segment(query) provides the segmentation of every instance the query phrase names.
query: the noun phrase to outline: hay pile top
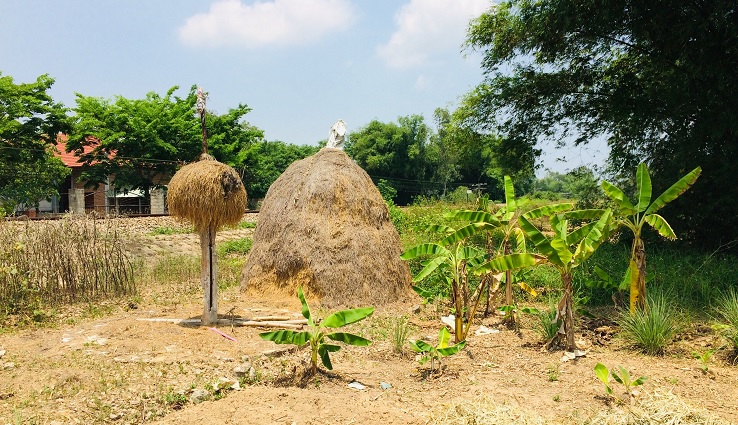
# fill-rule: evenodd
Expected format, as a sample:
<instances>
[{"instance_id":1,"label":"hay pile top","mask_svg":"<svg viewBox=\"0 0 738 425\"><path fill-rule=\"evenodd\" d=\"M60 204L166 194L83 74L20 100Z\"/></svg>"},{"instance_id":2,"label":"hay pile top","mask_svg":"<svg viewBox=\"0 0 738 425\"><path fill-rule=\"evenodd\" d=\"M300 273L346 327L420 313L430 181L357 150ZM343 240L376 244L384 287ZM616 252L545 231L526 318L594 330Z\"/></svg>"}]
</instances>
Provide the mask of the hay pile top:
<instances>
[{"instance_id":1,"label":"hay pile top","mask_svg":"<svg viewBox=\"0 0 738 425\"><path fill-rule=\"evenodd\" d=\"M407 264L400 259L402 247L397 231L390 220L387 206L369 176L340 149L325 148L312 156L295 162L272 184L261 206L252 249L244 269L242 285L244 289L254 289L268 293L274 291L293 297L297 286L301 285L313 296L320 297L323 305L330 307L344 307L387 304L406 297L410 291L410 276Z\"/></svg>"},{"instance_id":2,"label":"hay pile top","mask_svg":"<svg viewBox=\"0 0 738 425\"><path fill-rule=\"evenodd\" d=\"M167 201L170 213L175 216L189 220L198 231L211 228L216 230L227 224L237 224L243 216L246 206L247 195L239 175L228 165L218 162L208 155L203 155L201 160L184 166L173 176L168 187Z\"/></svg>"}]
</instances>

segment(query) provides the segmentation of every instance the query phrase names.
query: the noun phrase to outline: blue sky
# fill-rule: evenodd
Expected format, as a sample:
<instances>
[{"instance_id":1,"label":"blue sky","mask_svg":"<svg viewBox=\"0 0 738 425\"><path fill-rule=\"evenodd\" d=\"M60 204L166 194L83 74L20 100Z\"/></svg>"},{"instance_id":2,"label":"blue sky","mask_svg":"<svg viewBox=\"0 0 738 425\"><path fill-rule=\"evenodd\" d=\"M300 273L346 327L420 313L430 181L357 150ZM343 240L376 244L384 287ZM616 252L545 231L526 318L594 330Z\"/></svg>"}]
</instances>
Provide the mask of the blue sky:
<instances>
[{"instance_id":1,"label":"blue sky","mask_svg":"<svg viewBox=\"0 0 738 425\"><path fill-rule=\"evenodd\" d=\"M177 84L182 96L193 83L202 86L209 93L208 108L221 114L243 102L252 108L245 120L264 130L266 139L298 144L314 144L327 137L331 125L340 117L352 132L375 119L391 123L401 116L423 114L428 125L433 125L432 113L438 106L454 110L458 98L482 81L479 54L461 51L468 21L490 8L490 0L138 0L114 1L84 0L3 0L0 4L0 72L13 77L16 82L29 82L45 72L57 80L51 92L55 99L74 108L76 91L86 96L142 98L150 90L162 94ZM544 144L543 165L558 172L601 160L607 153L593 148L553 149L553 143ZM566 162L555 160L565 156Z\"/></svg>"}]
</instances>

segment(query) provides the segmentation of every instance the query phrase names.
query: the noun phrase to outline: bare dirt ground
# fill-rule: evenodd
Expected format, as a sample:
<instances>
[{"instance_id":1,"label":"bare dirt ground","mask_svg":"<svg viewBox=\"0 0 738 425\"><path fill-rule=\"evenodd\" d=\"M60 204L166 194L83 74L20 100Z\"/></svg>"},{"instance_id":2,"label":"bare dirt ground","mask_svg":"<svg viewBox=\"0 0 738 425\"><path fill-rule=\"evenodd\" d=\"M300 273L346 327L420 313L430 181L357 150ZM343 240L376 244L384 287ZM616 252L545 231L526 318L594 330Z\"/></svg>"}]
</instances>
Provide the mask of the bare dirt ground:
<instances>
[{"instance_id":1,"label":"bare dirt ground","mask_svg":"<svg viewBox=\"0 0 738 425\"><path fill-rule=\"evenodd\" d=\"M410 339L427 338L433 341L440 326L434 307L400 304L378 309L375 315L350 329L375 341L370 347L346 347L332 355L334 370L301 382L299 375L308 351L288 349L260 339L257 334L269 329L221 325L216 329L147 320L157 318L198 318L202 309L202 296L197 279L163 288L140 287L141 296L71 312L56 327L11 331L0 336L0 424L128 423L229 424L403 424L480 423L468 421L444 422L443 416L460 410L459 401L488 401L510 410L509 423L601 423L597 415L623 416L629 403L619 404L605 397L604 388L592 371L596 363L627 368L635 376L648 376L638 398L673 393L677 398L725 423L738 423L738 367L731 364L726 351L719 351L708 364L709 372L704 374L691 354L722 346L721 340L708 326L697 325L685 332L663 357L642 356L612 335L614 324L603 320L583 322L580 345L588 351L585 357L563 362L562 353L543 350L540 339L525 322L520 333L500 326L498 318L479 319L479 323L500 332L470 337L466 351L445 359L443 374L430 377L427 365L420 366L411 352L393 353L391 331L392 317L408 316L411 326ZM125 224L137 238L130 250L150 261L168 253L198 254L198 239L191 234L150 235L165 219L141 219ZM258 294L242 294L236 287L220 292L221 317L249 318L273 315L301 317L297 298L271 298ZM249 234L250 228L219 232L222 241ZM353 381L365 385L363 391L348 387ZM320 316L326 314L313 302L313 310ZM613 384L620 395L623 388Z\"/></svg>"}]
</instances>

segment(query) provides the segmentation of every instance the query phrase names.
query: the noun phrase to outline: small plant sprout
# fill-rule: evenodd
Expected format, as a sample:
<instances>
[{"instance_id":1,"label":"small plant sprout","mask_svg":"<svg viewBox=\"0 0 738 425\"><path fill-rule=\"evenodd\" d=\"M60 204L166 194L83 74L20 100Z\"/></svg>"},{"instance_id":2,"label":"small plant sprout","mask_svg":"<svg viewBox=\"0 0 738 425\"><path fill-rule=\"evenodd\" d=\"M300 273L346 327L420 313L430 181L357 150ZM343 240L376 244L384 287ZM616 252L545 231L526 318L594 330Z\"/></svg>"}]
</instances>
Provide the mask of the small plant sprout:
<instances>
[{"instance_id":1,"label":"small plant sprout","mask_svg":"<svg viewBox=\"0 0 738 425\"><path fill-rule=\"evenodd\" d=\"M633 388L642 385L646 381L647 377L643 376L635 380L632 379L628 370L621 366L617 366L618 371L613 370L609 370L601 363L597 363L594 368L596 376L604 383L606 392L609 395L614 396L614 392L610 386L609 382L609 378L611 375L614 381L623 385L629 400L633 394Z\"/></svg>"},{"instance_id":2,"label":"small plant sprout","mask_svg":"<svg viewBox=\"0 0 738 425\"><path fill-rule=\"evenodd\" d=\"M423 355L418 362L422 365L431 360L431 374L434 373L436 363L438 363L438 371L441 372L441 358L455 354L462 350L466 344L466 340L453 345L449 345L451 335L446 327L442 327L439 332L438 337L438 344L434 347L422 340L410 341L410 345L413 351L423 354Z\"/></svg>"},{"instance_id":3,"label":"small plant sprout","mask_svg":"<svg viewBox=\"0 0 738 425\"><path fill-rule=\"evenodd\" d=\"M597 363L594 368L594 371L598 379L604 383L606 394L613 395L613 391L609 384L609 379L610 373L606 366L601 363Z\"/></svg>"},{"instance_id":4,"label":"small plant sprout","mask_svg":"<svg viewBox=\"0 0 738 425\"><path fill-rule=\"evenodd\" d=\"M708 364L712 356L716 350L712 349L713 350L708 350L701 354L697 352L692 353L693 357L700 361L700 369L704 375L710 373L709 369Z\"/></svg>"},{"instance_id":5,"label":"small plant sprout","mask_svg":"<svg viewBox=\"0 0 738 425\"><path fill-rule=\"evenodd\" d=\"M393 350L396 354L401 354L406 343L408 339L410 331L410 326L408 322L408 318L404 316L392 318L391 325L391 334Z\"/></svg>"},{"instance_id":6,"label":"small plant sprout","mask_svg":"<svg viewBox=\"0 0 738 425\"><path fill-rule=\"evenodd\" d=\"M335 312L321 321L316 321L312 316L301 287L298 287L298 296L302 305L302 314L307 319L309 330L305 331L280 330L276 331L261 333L260 337L265 340L274 342L278 344L293 344L299 347L309 344L311 348L311 375L315 375L317 371L317 359L319 355L323 365L327 370L332 370L332 364L329 356L329 352L336 352L340 350L341 346L332 344L326 342L326 338L356 346L367 346L371 344L370 340L350 333L340 332L328 332L329 329L342 327L359 321L373 314L374 307L360 308Z\"/></svg>"}]
</instances>

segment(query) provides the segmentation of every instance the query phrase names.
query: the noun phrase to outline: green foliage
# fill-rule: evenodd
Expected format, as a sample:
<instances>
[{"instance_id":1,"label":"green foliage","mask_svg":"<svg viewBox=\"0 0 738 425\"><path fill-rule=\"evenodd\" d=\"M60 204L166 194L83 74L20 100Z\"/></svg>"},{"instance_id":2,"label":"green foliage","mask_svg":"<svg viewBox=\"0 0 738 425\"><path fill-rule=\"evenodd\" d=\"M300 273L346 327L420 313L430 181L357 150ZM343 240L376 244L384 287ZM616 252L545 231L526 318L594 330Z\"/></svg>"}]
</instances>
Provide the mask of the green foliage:
<instances>
[{"instance_id":1,"label":"green foliage","mask_svg":"<svg viewBox=\"0 0 738 425\"><path fill-rule=\"evenodd\" d=\"M719 319L723 320L727 325L722 332L723 336L727 339L734 349L738 350L738 290L732 288L720 297L715 308L715 312Z\"/></svg>"},{"instance_id":2,"label":"green foliage","mask_svg":"<svg viewBox=\"0 0 738 425\"><path fill-rule=\"evenodd\" d=\"M705 4L676 0L665 9L648 2L621 0L604 3L593 0L576 2L557 0L543 2L512 0L497 4L470 25L467 42L469 47L481 52L485 79L463 101L472 105L473 119L479 126L500 132L506 139L532 144L543 138L576 145L604 139L610 148L610 164L617 175L632 169L641 161L647 162L659 181L672 181L700 164L706 172L690 201L680 200L670 207L677 229L701 229L684 235L714 247L738 238L738 219L735 214L738 186L734 184L733 158L738 157L738 135L735 118L738 107L738 77L732 64L738 63L738 34L735 23L735 1L718 0Z\"/></svg>"},{"instance_id":3,"label":"green foliage","mask_svg":"<svg viewBox=\"0 0 738 425\"><path fill-rule=\"evenodd\" d=\"M604 199L595 172L590 168L585 166L581 166L564 174L556 172L548 171L544 177L536 181L534 196L552 200L567 199L575 199L577 202L576 207L580 209L589 209L602 207Z\"/></svg>"},{"instance_id":4,"label":"green foliage","mask_svg":"<svg viewBox=\"0 0 738 425\"><path fill-rule=\"evenodd\" d=\"M253 242L251 238L242 238L221 242L217 247L217 253L219 257L228 255L233 254L244 255L249 253L252 247Z\"/></svg>"},{"instance_id":5,"label":"green foliage","mask_svg":"<svg viewBox=\"0 0 738 425\"><path fill-rule=\"evenodd\" d=\"M340 332L329 332L329 329L342 327L360 321L374 313L374 307L338 311L328 316L321 321L313 318L301 287L298 287L298 297L301 302L303 316L307 319L309 330L305 331L281 330L261 333L260 337L265 340L274 342L278 344L291 344L299 346L309 344L311 348L311 372L314 376L317 371L317 359L319 355L322 363L327 370L332 370L332 365L329 354L340 350L341 346L326 342L326 338L356 346L367 346L372 342L355 334Z\"/></svg>"},{"instance_id":6,"label":"green foliage","mask_svg":"<svg viewBox=\"0 0 738 425\"><path fill-rule=\"evenodd\" d=\"M485 287L488 282L484 281L473 290L470 285L469 278L470 274L483 274L494 270L503 271L532 266L537 263L536 257L530 254L514 254L496 257L485 262L485 252L474 247L465 245L464 240L474 233L473 229L478 223L472 223L457 230L447 226L439 225L433 227L447 234L443 239L436 243L423 243L405 251L400 257L405 260L410 260L420 257L428 257L422 264L424 268L414 276L413 281L418 283L439 270L450 289L449 293L452 300L455 318L454 335L456 343L465 340L470 327L471 320L475 315ZM429 294L416 287L417 292L427 298Z\"/></svg>"},{"instance_id":7,"label":"green foliage","mask_svg":"<svg viewBox=\"0 0 738 425\"><path fill-rule=\"evenodd\" d=\"M369 174L395 179L425 180L429 173L429 168L425 157L427 144L430 130L420 115L398 117L398 123L383 123L377 120L372 121L364 127L352 132L348 135L345 147L346 153Z\"/></svg>"},{"instance_id":8,"label":"green foliage","mask_svg":"<svg viewBox=\"0 0 738 425\"><path fill-rule=\"evenodd\" d=\"M160 226L153 229L150 234L155 236L158 235L164 235L183 234L194 233L194 229L191 227L178 227L164 226Z\"/></svg>"},{"instance_id":9,"label":"green foliage","mask_svg":"<svg viewBox=\"0 0 738 425\"><path fill-rule=\"evenodd\" d=\"M232 165L238 170L243 172L242 178L249 198L264 198L271 184L294 162L314 154L320 149L315 146L301 146L289 144L279 141L258 141L251 144L239 154L237 161Z\"/></svg>"},{"instance_id":10,"label":"green foliage","mask_svg":"<svg viewBox=\"0 0 738 425\"><path fill-rule=\"evenodd\" d=\"M637 203L631 202L622 190L607 181L602 181L602 186L607 196L618 206L618 216L612 228L623 226L629 229L634 236L628 270L626 275L629 279L630 297L630 309L631 313L644 306L646 298L646 257L642 231L644 224L648 224L653 228L663 237L669 239L675 239L676 235L666 220L656 213L667 204L678 197L693 185L701 173L701 167L696 168L681 178L652 202L652 187L650 175L645 164L641 163L638 167L636 174Z\"/></svg>"},{"instance_id":11,"label":"green foliage","mask_svg":"<svg viewBox=\"0 0 738 425\"><path fill-rule=\"evenodd\" d=\"M665 348L670 344L673 338L680 331L680 322L673 305L667 301L665 295L649 296L646 308L637 310L633 313L623 312L618 322L621 328L621 336L637 346L645 353L651 355L658 355L663 353Z\"/></svg>"},{"instance_id":12,"label":"green foliage","mask_svg":"<svg viewBox=\"0 0 738 425\"><path fill-rule=\"evenodd\" d=\"M452 212L448 214L453 218L472 222L462 228L469 235L480 233L485 234L485 247L490 258L509 255L513 253L526 253L525 235L518 223L520 213L511 176L504 175L504 184L505 204L495 212L490 211L488 200L480 199L478 209L474 211L467 211L461 210ZM503 270L490 269L487 273L487 279L493 279L500 280L500 277L495 276L495 272L504 272L505 292L505 302L509 307L514 304L512 289L514 283L533 296L536 296L536 292L511 271L516 267L507 267ZM508 319L514 322L515 318L514 314L509 314ZM494 236L499 235L499 242L495 245Z\"/></svg>"},{"instance_id":13,"label":"green foliage","mask_svg":"<svg viewBox=\"0 0 738 425\"><path fill-rule=\"evenodd\" d=\"M617 367L617 371L613 370L609 370L601 363L597 363L594 368L594 371L598 379L602 381L605 386L605 390L608 395L614 396L614 390L610 387L609 378L611 376L618 383L622 384L626 391L628 397L632 396L632 388L638 386L643 385L647 379L647 377L643 376L635 380L632 379L628 370L621 366Z\"/></svg>"},{"instance_id":14,"label":"green foliage","mask_svg":"<svg viewBox=\"0 0 738 425\"><path fill-rule=\"evenodd\" d=\"M388 203L394 204L394 199L397 194L397 190L385 179L379 179L378 184L377 182L377 187L383 199Z\"/></svg>"},{"instance_id":15,"label":"green foliage","mask_svg":"<svg viewBox=\"0 0 738 425\"><path fill-rule=\"evenodd\" d=\"M85 96L77 93L76 122L67 145L67 150L77 152L83 163L83 179L88 180L89 186L105 183L110 175L114 175L117 188L148 190L163 184L162 176L172 176L181 163L195 161L202 148L202 133L199 119L195 116L196 87L192 86L184 99L174 95L178 87L174 86L163 96L150 91L144 99L132 100L119 96L111 100ZM248 146L262 137L262 131L241 122L241 118L251 110L246 105L240 105L221 116L208 113L207 118L209 153L224 163L237 166L239 157ZM88 153L81 153L84 145L94 148Z\"/></svg>"},{"instance_id":16,"label":"green foliage","mask_svg":"<svg viewBox=\"0 0 738 425\"><path fill-rule=\"evenodd\" d=\"M48 92L55 81L46 74L38 77L35 82L16 84L11 76L4 76L0 72L0 213L13 214L17 204L23 204L27 207L36 207L40 200L58 194L58 188L64 179L70 172L58 158L54 157L53 149L58 133L70 131L69 119L66 115L67 109L60 103L54 102Z\"/></svg>"},{"instance_id":17,"label":"green foliage","mask_svg":"<svg viewBox=\"0 0 738 425\"><path fill-rule=\"evenodd\" d=\"M421 340L410 341L410 345L413 351L423 354L419 361L421 365L431 361L431 373L435 371L434 364L437 363L439 372L441 369L441 359L444 357L450 356L459 352L466 346L466 340L449 346L451 335L446 327L442 327L439 332L437 345L433 346Z\"/></svg>"},{"instance_id":18,"label":"green foliage","mask_svg":"<svg viewBox=\"0 0 738 425\"><path fill-rule=\"evenodd\" d=\"M692 356L700 361L700 370L706 375L709 371L709 362L712 356L717 350L713 349L711 350L707 350L701 354L697 352L692 352Z\"/></svg>"},{"instance_id":19,"label":"green foliage","mask_svg":"<svg viewBox=\"0 0 738 425\"><path fill-rule=\"evenodd\" d=\"M574 317L572 275L573 271L591 257L608 236L609 222L611 215L611 210L580 210L568 211L572 208L572 204L552 204L529 211L519 218L520 226L540 254L546 257L547 261L559 271L565 292L558 307L556 319L561 323L567 351L572 351L576 349L574 341ZM553 235L548 237L530 221L547 215ZM597 219L589 223L582 225L575 229L569 229L569 222Z\"/></svg>"},{"instance_id":20,"label":"green foliage","mask_svg":"<svg viewBox=\"0 0 738 425\"><path fill-rule=\"evenodd\" d=\"M395 317L390 321L391 327L391 340L394 353L400 354L403 352L403 349L408 340L411 329L407 316L398 316L400 317Z\"/></svg>"},{"instance_id":21,"label":"green foliage","mask_svg":"<svg viewBox=\"0 0 738 425\"><path fill-rule=\"evenodd\" d=\"M557 319L557 306L551 297L548 303L548 308L544 310L537 310L532 313L535 319L533 326L533 330L538 333L545 342L551 341L558 336L557 335L560 325L559 321Z\"/></svg>"}]
</instances>

